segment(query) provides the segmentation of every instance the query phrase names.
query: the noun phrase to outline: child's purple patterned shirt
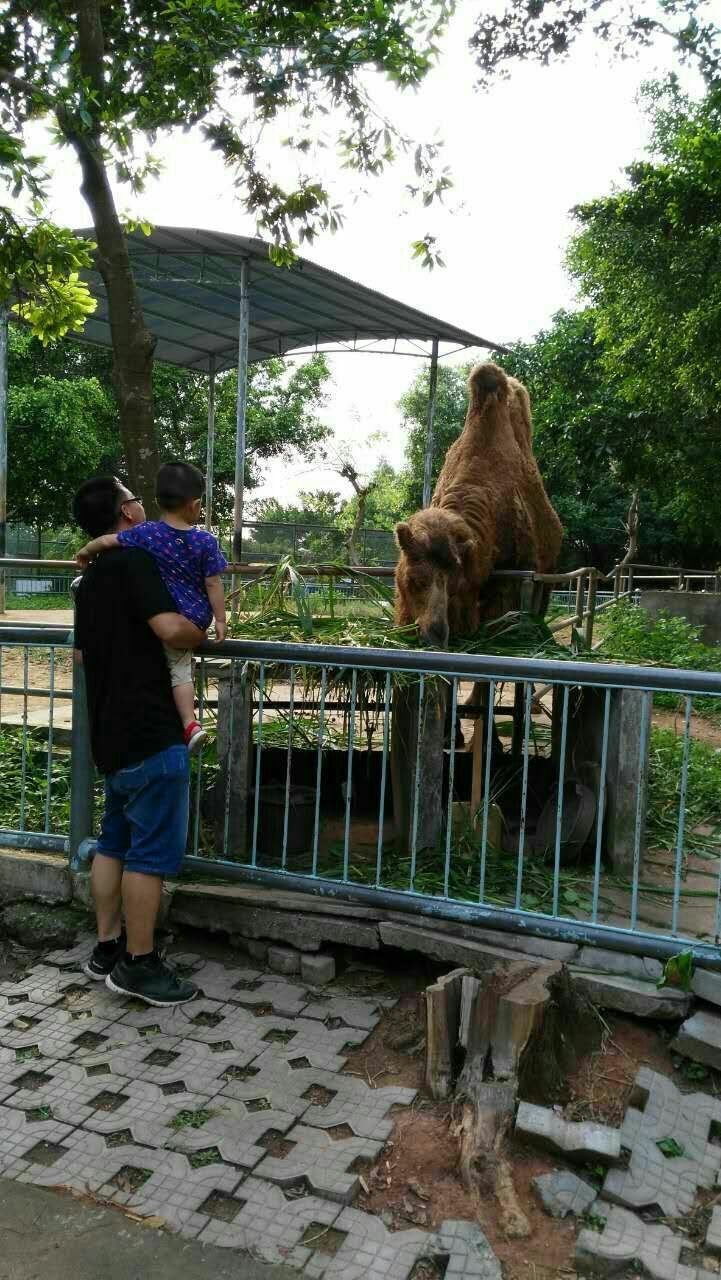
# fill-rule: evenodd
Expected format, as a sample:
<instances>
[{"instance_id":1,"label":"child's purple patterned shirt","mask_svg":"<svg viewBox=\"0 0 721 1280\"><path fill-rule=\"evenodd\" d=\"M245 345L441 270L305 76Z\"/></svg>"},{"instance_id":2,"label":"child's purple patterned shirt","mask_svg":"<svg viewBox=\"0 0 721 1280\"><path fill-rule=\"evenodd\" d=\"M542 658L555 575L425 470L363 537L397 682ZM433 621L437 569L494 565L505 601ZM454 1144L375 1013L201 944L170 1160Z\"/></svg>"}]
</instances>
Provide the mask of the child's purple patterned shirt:
<instances>
[{"instance_id":1,"label":"child's purple patterned shirt","mask_svg":"<svg viewBox=\"0 0 721 1280\"><path fill-rule=\"evenodd\" d=\"M145 522L117 534L120 545L141 548L150 553L156 561L164 582L174 601L179 612L201 629L206 630L212 620L212 611L205 587L205 579L219 574L226 568L227 563L214 536L204 530L194 527L188 530L178 530L161 520Z\"/></svg>"}]
</instances>

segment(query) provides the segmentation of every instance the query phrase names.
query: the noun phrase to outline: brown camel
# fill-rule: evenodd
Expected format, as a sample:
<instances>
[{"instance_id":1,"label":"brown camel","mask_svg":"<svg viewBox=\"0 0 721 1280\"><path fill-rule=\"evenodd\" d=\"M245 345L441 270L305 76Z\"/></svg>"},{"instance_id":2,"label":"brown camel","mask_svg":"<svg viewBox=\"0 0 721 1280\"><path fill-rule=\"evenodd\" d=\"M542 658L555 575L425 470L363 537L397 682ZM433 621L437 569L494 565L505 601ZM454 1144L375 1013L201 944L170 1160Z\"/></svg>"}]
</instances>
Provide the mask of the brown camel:
<instances>
[{"instance_id":1,"label":"brown camel","mask_svg":"<svg viewBox=\"0 0 721 1280\"><path fill-rule=\"evenodd\" d=\"M396 574L396 621L401 624L418 623L425 643L442 649L450 637L475 634L483 618L495 617L518 605L519 587L512 581L486 584L494 569L515 568L549 572L555 567L562 540L562 525L549 501L532 450L532 424L529 398L525 387L491 362L475 366L469 377L469 404L463 431L448 453L430 505L396 527L396 537L401 552Z\"/></svg>"}]
</instances>

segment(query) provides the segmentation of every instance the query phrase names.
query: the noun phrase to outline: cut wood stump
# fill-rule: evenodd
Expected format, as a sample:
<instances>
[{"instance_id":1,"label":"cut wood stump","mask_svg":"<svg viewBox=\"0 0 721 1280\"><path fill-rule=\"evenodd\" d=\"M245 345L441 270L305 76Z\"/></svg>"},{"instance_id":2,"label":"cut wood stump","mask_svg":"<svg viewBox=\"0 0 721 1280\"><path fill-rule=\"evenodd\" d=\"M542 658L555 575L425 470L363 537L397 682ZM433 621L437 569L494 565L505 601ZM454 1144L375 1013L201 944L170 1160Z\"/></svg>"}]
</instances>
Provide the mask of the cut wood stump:
<instances>
[{"instance_id":1,"label":"cut wood stump","mask_svg":"<svg viewBox=\"0 0 721 1280\"><path fill-rule=\"evenodd\" d=\"M519 1095L525 1100L553 1102L561 1098L579 1053L597 1047L602 1026L585 998L575 990L561 962L530 963L526 966L498 967L478 976L467 969L452 970L426 990L426 1082L434 1098L454 1097L454 1134L458 1142L458 1169L465 1188L489 1192L497 1198L504 1232L510 1239L529 1236L531 1227L516 1194L508 1152L508 1140Z\"/></svg>"}]
</instances>

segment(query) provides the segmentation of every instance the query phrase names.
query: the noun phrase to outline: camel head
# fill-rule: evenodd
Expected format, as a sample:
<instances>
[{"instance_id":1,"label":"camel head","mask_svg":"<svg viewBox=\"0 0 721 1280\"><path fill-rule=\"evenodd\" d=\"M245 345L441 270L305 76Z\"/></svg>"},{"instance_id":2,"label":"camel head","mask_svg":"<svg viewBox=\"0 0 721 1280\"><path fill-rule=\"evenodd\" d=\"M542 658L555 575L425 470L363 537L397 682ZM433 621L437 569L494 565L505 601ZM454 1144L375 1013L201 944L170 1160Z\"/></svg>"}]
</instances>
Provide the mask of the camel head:
<instances>
[{"instance_id":1,"label":"camel head","mask_svg":"<svg viewBox=\"0 0 721 1280\"><path fill-rule=\"evenodd\" d=\"M461 516L433 507L415 513L409 521L397 524L395 532L400 554L396 575L396 621L402 625L417 623L424 643L429 647L442 649L447 646L450 632L450 617L454 611L454 601L461 595L464 581L464 566L474 544L470 529Z\"/></svg>"}]
</instances>

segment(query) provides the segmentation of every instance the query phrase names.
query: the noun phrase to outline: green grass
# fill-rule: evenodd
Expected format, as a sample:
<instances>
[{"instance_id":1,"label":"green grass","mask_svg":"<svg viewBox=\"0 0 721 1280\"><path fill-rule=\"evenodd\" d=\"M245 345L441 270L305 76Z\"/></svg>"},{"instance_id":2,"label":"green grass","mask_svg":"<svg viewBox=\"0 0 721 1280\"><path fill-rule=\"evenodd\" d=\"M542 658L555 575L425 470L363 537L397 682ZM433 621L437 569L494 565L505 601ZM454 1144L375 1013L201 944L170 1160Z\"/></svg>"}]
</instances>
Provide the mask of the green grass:
<instances>
[{"instance_id":1,"label":"green grass","mask_svg":"<svg viewBox=\"0 0 721 1280\"><path fill-rule=\"evenodd\" d=\"M26 595L20 595L10 592L6 595L6 609L11 610L31 610L40 612L44 610L72 609L73 603L70 595L66 593L58 594L47 594L33 593Z\"/></svg>"}]
</instances>

